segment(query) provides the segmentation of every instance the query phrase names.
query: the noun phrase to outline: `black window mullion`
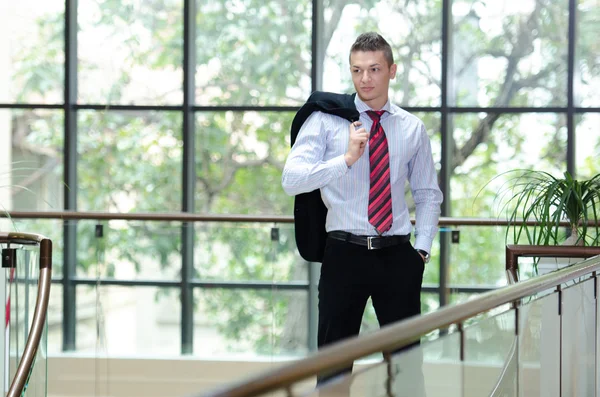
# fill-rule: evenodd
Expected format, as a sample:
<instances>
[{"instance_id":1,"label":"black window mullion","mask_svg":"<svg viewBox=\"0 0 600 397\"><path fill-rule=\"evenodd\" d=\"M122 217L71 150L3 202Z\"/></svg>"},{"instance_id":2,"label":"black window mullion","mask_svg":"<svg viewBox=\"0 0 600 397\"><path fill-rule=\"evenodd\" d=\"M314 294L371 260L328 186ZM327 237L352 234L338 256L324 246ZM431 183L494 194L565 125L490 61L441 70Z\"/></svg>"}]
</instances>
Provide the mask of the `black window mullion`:
<instances>
[{"instance_id":1,"label":"black window mullion","mask_svg":"<svg viewBox=\"0 0 600 397\"><path fill-rule=\"evenodd\" d=\"M577 0L569 0L569 12L568 35L568 64L567 105L567 171L574 177L576 177L576 152L575 145L576 141L575 126L576 108L575 110L574 85L575 53L576 49L576 22Z\"/></svg>"},{"instance_id":2,"label":"black window mullion","mask_svg":"<svg viewBox=\"0 0 600 397\"><path fill-rule=\"evenodd\" d=\"M325 49L323 43L324 21L324 7L323 0L312 0L312 29L311 36L312 40L311 47L311 91L322 90L323 86L323 73Z\"/></svg>"},{"instance_id":3,"label":"black window mullion","mask_svg":"<svg viewBox=\"0 0 600 397\"><path fill-rule=\"evenodd\" d=\"M65 7L64 46L65 50L64 75L65 82L64 89L64 183L64 210L77 211L77 112L75 106L77 99L77 14L78 0L65 0ZM76 274L77 220L65 220L63 224L63 236L64 240L63 253L64 260L63 269L63 351L73 351L76 347L76 286L72 281Z\"/></svg>"},{"instance_id":4,"label":"black window mullion","mask_svg":"<svg viewBox=\"0 0 600 397\"><path fill-rule=\"evenodd\" d=\"M450 69L449 56L451 48L451 0L444 0L442 3L442 36L441 59L442 64L441 73L441 164L441 168L439 177L440 187L444 195L444 199L441 208L441 216L450 216L451 212L450 184L451 172L452 149L451 128L449 128L451 119L450 110L448 104L449 91L448 76ZM448 265L450 261L450 249L448 233L440 233L439 282L439 303L441 307L449 303L448 279Z\"/></svg>"},{"instance_id":5,"label":"black window mullion","mask_svg":"<svg viewBox=\"0 0 600 397\"><path fill-rule=\"evenodd\" d=\"M323 0L312 0L311 64L311 92L323 89L324 62L325 54L325 50L323 41L324 23L324 4ZM319 265L316 263L307 263L308 269L308 281L309 285L307 297L307 325L308 329L307 336L307 342L309 351L313 351L317 350L318 313L318 292L317 288L318 284Z\"/></svg>"},{"instance_id":6,"label":"black window mullion","mask_svg":"<svg viewBox=\"0 0 600 397\"><path fill-rule=\"evenodd\" d=\"M182 211L194 213L195 172L195 123L194 110L195 94L196 32L195 19L196 15L195 0L184 0L183 15L184 20L183 77L183 157L182 172L183 182ZM190 281L193 277L194 222L183 222L182 227L182 261L181 284L181 354L193 354L193 288Z\"/></svg>"}]
</instances>

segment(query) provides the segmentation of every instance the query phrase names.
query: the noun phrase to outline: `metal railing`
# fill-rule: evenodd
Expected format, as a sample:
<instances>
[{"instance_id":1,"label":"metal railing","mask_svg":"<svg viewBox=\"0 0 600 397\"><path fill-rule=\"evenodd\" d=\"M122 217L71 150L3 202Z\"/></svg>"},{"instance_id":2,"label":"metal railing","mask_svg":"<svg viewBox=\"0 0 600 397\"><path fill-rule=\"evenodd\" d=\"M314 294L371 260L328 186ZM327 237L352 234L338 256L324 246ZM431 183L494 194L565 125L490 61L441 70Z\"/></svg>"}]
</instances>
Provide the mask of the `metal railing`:
<instances>
[{"instance_id":1,"label":"metal railing","mask_svg":"<svg viewBox=\"0 0 600 397\"><path fill-rule=\"evenodd\" d=\"M200 222L246 222L269 223L294 223L294 216L280 215L265 215L219 214L205 214L178 212L166 212L162 213L156 212L149 213L135 212L127 213L84 211L9 211L5 213L0 213L0 217L19 219L51 219L74 220L118 220L163 221ZM501 219L450 217L440 217L438 226L506 226L516 223ZM530 226L538 225L535 221L523 222ZM569 222L561 222L560 226L569 226ZM593 222L588 225L595 225Z\"/></svg>"},{"instance_id":2,"label":"metal railing","mask_svg":"<svg viewBox=\"0 0 600 397\"><path fill-rule=\"evenodd\" d=\"M63 260L62 277L55 277L53 282L62 285L63 303L63 351L75 350L76 328L75 287L81 285L95 285L98 280L81 274L76 271L77 262L75 253L77 249L75 224L81 221L101 222L115 220L128 221L173 222L181 222L182 226L181 230L183 242L190 242L185 238L191 225L201 223L254 223L277 228L281 225L293 225L293 216L226 214L202 214L178 212L150 213L126 213L83 211L11 211L0 215L16 220L21 219L58 220L63 222ZM118 279L110 277L101 277L101 283L106 286L180 288L182 299L182 329L181 354L190 354L193 349L193 311L192 292L193 288L258 289L271 289L275 286L281 290L307 291L309 298L309 310L316 308L316 281L313 276L317 273L319 267L315 264L308 264L308 280L273 282L269 280L239 281L214 280L196 277L189 271L181 271L181 280L135 278L133 279ZM450 246L461 231L461 227L503 227L509 224L506 220L479 218L457 218L443 217L439 219L440 232L439 251L439 283L424 283L422 293L438 295L436 304L443 305L447 304L453 299L461 299L459 294L472 294L486 292L499 286L492 281L479 284L452 283L449 274L452 263L450 256ZM182 257L182 269L188 269L195 266L192 250L195 243L181 245ZM312 315L308 318L309 339L307 343L309 349L316 349L316 316ZM60 239L60 235L52 237ZM535 225L535 221L528 224Z\"/></svg>"},{"instance_id":3,"label":"metal railing","mask_svg":"<svg viewBox=\"0 0 600 397\"><path fill-rule=\"evenodd\" d=\"M11 383L7 396L10 397L22 396L35 359L45 326L50 294L52 262L52 241L41 235L26 233L0 232L0 244L15 245L32 245L39 246L39 271L38 292L33 316L26 343L14 377ZM3 262L5 261L10 262L11 258L3 258Z\"/></svg>"},{"instance_id":4,"label":"metal railing","mask_svg":"<svg viewBox=\"0 0 600 397\"><path fill-rule=\"evenodd\" d=\"M596 280L598 270L600 270L600 255L571 266L542 276L536 277L496 290L481 294L477 299L460 304L444 307L436 311L385 327L373 333L357 337L325 348L307 358L264 374L247 379L204 395L206 397L252 397L279 390L286 391L288 396L294 396L291 387L320 373L333 371L351 365L354 361L375 353L383 352L384 360L389 361L391 356L387 353L408 345L431 331L446 329L455 324L462 335L464 322L473 317L507 304L518 307L522 299L552 289L560 290L561 285L575 279L587 276ZM461 357L464 357L464 335L461 339Z\"/></svg>"}]
</instances>

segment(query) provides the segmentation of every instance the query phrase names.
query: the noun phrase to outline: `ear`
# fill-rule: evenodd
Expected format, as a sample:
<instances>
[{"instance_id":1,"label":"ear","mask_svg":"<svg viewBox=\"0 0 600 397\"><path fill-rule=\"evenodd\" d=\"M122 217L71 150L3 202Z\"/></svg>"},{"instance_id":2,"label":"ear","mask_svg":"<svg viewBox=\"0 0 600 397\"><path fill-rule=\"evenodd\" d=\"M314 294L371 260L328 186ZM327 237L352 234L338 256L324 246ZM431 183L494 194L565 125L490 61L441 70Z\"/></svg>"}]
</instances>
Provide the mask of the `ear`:
<instances>
[{"instance_id":1,"label":"ear","mask_svg":"<svg viewBox=\"0 0 600 397\"><path fill-rule=\"evenodd\" d=\"M396 75L397 68L397 64L392 64L390 68L390 79L394 79Z\"/></svg>"}]
</instances>

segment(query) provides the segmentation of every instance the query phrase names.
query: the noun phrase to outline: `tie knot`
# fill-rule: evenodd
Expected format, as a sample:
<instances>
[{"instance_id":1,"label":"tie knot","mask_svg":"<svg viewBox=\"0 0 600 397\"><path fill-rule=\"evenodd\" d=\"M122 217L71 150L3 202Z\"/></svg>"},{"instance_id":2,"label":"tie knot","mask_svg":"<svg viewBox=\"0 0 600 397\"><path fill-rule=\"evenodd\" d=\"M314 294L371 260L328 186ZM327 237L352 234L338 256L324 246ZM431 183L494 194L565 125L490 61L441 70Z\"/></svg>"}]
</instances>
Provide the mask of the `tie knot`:
<instances>
[{"instance_id":1,"label":"tie knot","mask_svg":"<svg viewBox=\"0 0 600 397\"><path fill-rule=\"evenodd\" d=\"M385 112L385 110L381 110L377 111L370 110L366 112L375 123L379 122L380 118Z\"/></svg>"}]
</instances>

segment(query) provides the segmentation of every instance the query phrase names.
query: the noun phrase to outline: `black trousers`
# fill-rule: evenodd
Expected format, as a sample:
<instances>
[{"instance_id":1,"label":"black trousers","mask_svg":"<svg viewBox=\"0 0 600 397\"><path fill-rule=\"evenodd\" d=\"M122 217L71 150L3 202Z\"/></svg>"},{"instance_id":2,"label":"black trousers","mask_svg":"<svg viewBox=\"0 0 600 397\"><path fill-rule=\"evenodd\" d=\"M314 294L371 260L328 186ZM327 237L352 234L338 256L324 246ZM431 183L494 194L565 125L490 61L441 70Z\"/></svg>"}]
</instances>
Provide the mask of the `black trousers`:
<instances>
[{"instance_id":1,"label":"black trousers","mask_svg":"<svg viewBox=\"0 0 600 397\"><path fill-rule=\"evenodd\" d=\"M318 347L320 347L358 335L367 301L371 297L380 327L421 313L421 302L420 298L423 275L425 265L421 256L413 247L410 242L381 249L369 250L365 247L329 237L327 240L318 289L319 303ZM318 375L318 383L321 384L334 377L352 371L351 367L332 373Z\"/></svg>"}]
</instances>

